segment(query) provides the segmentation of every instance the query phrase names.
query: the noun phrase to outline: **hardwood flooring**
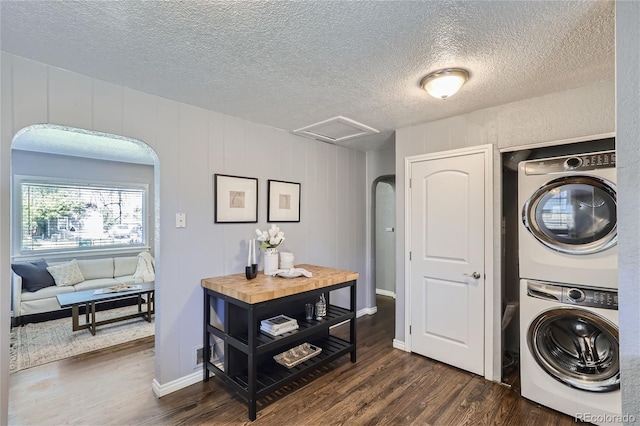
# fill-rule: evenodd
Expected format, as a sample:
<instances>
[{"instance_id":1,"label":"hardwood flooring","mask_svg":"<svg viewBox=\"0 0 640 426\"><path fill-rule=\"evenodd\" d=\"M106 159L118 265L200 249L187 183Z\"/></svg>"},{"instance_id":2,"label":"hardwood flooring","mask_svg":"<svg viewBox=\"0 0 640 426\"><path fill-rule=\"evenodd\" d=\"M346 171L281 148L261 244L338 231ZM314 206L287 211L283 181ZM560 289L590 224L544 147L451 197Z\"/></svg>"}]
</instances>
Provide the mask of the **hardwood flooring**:
<instances>
[{"instance_id":1,"label":"hardwood flooring","mask_svg":"<svg viewBox=\"0 0 640 426\"><path fill-rule=\"evenodd\" d=\"M236 425L243 424L284 426L292 425L574 425L572 418L533 403L521 397L516 389L488 381L483 378L426 358L392 348L394 334L394 300L380 295L377 299L378 314L357 319L358 345L358 361L353 365L347 356L259 401L258 419L249 423L246 403L226 390L222 381L214 377L207 383L201 382L158 399L152 392L151 385L154 375L154 346L151 338L13 373L10 378L9 425Z\"/></svg>"}]
</instances>

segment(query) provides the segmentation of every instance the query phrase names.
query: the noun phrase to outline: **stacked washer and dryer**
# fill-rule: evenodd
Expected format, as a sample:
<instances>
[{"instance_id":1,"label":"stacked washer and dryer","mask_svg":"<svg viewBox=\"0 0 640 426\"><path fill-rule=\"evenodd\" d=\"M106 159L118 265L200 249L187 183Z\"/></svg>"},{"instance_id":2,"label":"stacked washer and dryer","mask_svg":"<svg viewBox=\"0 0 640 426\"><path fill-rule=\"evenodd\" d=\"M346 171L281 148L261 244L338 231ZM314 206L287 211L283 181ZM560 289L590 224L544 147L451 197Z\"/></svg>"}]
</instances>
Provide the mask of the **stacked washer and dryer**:
<instances>
[{"instance_id":1,"label":"stacked washer and dryer","mask_svg":"<svg viewBox=\"0 0 640 426\"><path fill-rule=\"evenodd\" d=\"M521 216L518 230L520 283L520 359L522 396L581 420L597 423L617 423L621 413L618 313L617 234L616 169L615 151L601 152L524 161L518 164L518 200Z\"/></svg>"}]
</instances>

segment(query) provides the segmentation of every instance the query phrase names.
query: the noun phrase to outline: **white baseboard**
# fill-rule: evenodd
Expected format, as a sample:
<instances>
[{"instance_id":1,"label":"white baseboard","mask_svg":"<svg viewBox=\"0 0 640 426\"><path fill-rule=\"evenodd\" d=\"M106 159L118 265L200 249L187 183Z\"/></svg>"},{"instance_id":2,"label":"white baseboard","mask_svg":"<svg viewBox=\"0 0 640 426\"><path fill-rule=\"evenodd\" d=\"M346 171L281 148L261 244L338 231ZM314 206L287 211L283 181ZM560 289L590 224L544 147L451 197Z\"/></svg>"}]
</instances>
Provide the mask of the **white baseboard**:
<instances>
[{"instance_id":1,"label":"white baseboard","mask_svg":"<svg viewBox=\"0 0 640 426\"><path fill-rule=\"evenodd\" d=\"M373 306L375 307L361 309L356 312L356 318L363 317L361 316L368 315L372 315L376 313L377 313L377 306Z\"/></svg>"},{"instance_id":2,"label":"white baseboard","mask_svg":"<svg viewBox=\"0 0 640 426\"><path fill-rule=\"evenodd\" d=\"M396 299L396 293L392 291L389 290L379 289L376 288L376 295L391 297L394 299Z\"/></svg>"},{"instance_id":3,"label":"white baseboard","mask_svg":"<svg viewBox=\"0 0 640 426\"><path fill-rule=\"evenodd\" d=\"M183 377L177 379L165 384L160 384L155 378L152 383L152 388L157 397L160 398L166 395L187 387L202 381L203 377L203 370L198 370L198 371Z\"/></svg>"},{"instance_id":4,"label":"white baseboard","mask_svg":"<svg viewBox=\"0 0 640 426\"><path fill-rule=\"evenodd\" d=\"M397 349L404 350L402 351L408 352L408 351L405 346L405 343L396 339L394 339L393 342L393 347Z\"/></svg>"}]
</instances>

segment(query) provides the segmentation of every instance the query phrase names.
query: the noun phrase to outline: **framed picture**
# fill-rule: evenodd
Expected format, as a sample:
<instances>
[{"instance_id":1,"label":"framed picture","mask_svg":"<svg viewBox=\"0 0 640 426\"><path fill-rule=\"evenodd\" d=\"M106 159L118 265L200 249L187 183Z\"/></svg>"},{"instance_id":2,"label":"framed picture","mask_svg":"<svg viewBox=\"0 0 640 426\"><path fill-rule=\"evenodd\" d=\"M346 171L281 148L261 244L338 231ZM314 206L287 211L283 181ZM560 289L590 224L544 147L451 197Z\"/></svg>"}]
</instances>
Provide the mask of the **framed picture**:
<instances>
[{"instance_id":1,"label":"framed picture","mask_svg":"<svg viewBox=\"0 0 640 426\"><path fill-rule=\"evenodd\" d=\"M258 219L258 178L252 178L219 174L214 174L214 219L215 223L256 223Z\"/></svg>"},{"instance_id":2,"label":"framed picture","mask_svg":"<svg viewBox=\"0 0 640 426\"><path fill-rule=\"evenodd\" d=\"M301 184L297 183L273 180L268 180L268 209L267 222L300 222L300 196Z\"/></svg>"}]
</instances>

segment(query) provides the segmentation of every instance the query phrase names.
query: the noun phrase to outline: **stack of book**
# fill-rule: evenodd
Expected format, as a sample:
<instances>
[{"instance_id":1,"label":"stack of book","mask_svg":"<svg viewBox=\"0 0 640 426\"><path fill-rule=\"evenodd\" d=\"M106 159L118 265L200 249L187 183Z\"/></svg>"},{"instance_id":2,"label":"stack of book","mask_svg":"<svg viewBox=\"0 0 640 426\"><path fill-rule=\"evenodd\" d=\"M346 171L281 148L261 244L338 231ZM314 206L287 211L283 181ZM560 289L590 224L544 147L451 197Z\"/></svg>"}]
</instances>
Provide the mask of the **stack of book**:
<instances>
[{"instance_id":1,"label":"stack of book","mask_svg":"<svg viewBox=\"0 0 640 426\"><path fill-rule=\"evenodd\" d=\"M295 330L299 328L297 320L284 315L279 315L274 317L263 320L261 322L260 330L272 336L276 336Z\"/></svg>"}]
</instances>

